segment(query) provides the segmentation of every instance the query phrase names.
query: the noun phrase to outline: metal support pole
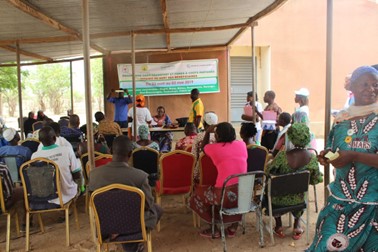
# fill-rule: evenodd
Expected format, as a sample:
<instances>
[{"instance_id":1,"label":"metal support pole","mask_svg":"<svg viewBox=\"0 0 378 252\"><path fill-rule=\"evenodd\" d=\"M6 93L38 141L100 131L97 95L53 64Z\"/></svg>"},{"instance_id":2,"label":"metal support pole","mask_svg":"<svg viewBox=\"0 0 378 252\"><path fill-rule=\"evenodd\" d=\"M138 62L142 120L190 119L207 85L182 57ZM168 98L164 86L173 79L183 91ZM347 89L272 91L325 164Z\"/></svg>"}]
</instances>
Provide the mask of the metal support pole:
<instances>
[{"instance_id":1,"label":"metal support pole","mask_svg":"<svg viewBox=\"0 0 378 252\"><path fill-rule=\"evenodd\" d=\"M19 45L17 42L16 46L17 62L17 71L18 89L19 107L20 126L20 130L21 130L20 134L21 140L24 140L24 130L23 117L22 98L22 92L21 77L21 73L20 56L20 52Z\"/></svg>"},{"instance_id":2,"label":"metal support pole","mask_svg":"<svg viewBox=\"0 0 378 252\"><path fill-rule=\"evenodd\" d=\"M252 73L251 71L252 79L252 89L254 96L254 100L256 104L257 98L257 85L255 72L256 70L255 51L255 46L254 31L254 27L257 26L257 22L253 22L251 25L251 45L252 63ZM253 111L253 122L256 123L256 116L257 114L254 108ZM255 107L255 103L251 106Z\"/></svg>"},{"instance_id":3,"label":"metal support pole","mask_svg":"<svg viewBox=\"0 0 378 252\"><path fill-rule=\"evenodd\" d=\"M131 43L132 41L131 48L132 66L132 80L133 98L134 99L133 106L133 127L132 125L133 133L133 141L136 141L137 132L136 123L136 92L135 73L135 34L136 33L132 32L131 37Z\"/></svg>"},{"instance_id":4,"label":"metal support pole","mask_svg":"<svg viewBox=\"0 0 378 252\"><path fill-rule=\"evenodd\" d=\"M72 65L72 61L70 61L70 93L71 97L70 95L71 101L71 113L74 114L74 106L73 91L73 76Z\"/></svg>"},{"instance_id":5,"label":"metal support pole","mask_svg":"<svg viewBox=\"0 0 378 252\"><path fill-rule=\"evenodd\" d=\"M331 108L332 72L332 44L333 36L332 38L333 28L333 0L327 0L327 26L326 49L326 86L325 109L326 107L325 114L325 123L324 140L325 148L328 137L330 129ZM330 172L329 165L324 166L324 196L325 202L329 195L328 191L327 186L330 182Z\"/></svg>"},{"instance_id":6,"label":"metal support pole","mask_svg":"<svg viewBox=\"0 0 378 252\"><path fill-rule=\"evenodd\" d=\"M82 0L82 9L83 15L82 19L83 35L83 44L84 66L85 93L86 112L87 134L86 133L87 139L88 155L88 159L91 169L95 166L94 159L94 140L92 120L92 99L91 90L90 57L90 49L89 26L89 7L88 0ZM82 168L85 169L85 167Z\"/></svg>"}]
</instances>

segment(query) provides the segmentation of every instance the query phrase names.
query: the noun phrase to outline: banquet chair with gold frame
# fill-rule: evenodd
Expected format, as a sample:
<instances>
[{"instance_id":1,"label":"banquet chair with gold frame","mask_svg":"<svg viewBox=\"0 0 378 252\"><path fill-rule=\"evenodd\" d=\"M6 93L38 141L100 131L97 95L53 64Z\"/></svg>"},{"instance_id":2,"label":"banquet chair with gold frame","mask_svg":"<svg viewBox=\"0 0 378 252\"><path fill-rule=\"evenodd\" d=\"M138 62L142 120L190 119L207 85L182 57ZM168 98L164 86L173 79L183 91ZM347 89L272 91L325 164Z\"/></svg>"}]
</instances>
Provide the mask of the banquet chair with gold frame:
<instances>
[{"instance_id":1,"label":"banquet chair with gold frame","mask_svg":"<svg viewBox=\"0 0 378 252\"><path fill-rule=\"evenodd\" d=\"M65 203L63 203L63 199L61 189L60 175L59 166L54 162L45 158L35 158L23 164L20 168L21 179L24 191L24 196L26 215L26 245L25 250L29 252L30 246L30 214L38 214L38 219L41 232L44 233L44 228L42 220L41 213L57 211L65 211L66 235L66 246L70 245L69 209L72 204L73 208L77 229L80 229L76 207L76 197ZM47 202L47 201L58 198L60 203L59 205Z\"/></svg>"},{"instance_id":2,"label":"banquet chair with gold frame","mask_svg":"<svg viewBox=\"0 0 378 252\"><path fill-rule=\"evenodd\" d=\"M16 210L15 206L7 207L5 202L3 188L3 178L0 174L0 180L1 178L0 185L0 198L1 214L7 216L7 222L6 241L6 252L9 252L10 250L10 241L11 217L14 216L15 218L17 235L19 236L20 234L19 221L18 214Z\"/></svg>"},{"instance_id":3,"label":"banquet chair with gold frame","mask_svg":"<svg viewBox=\"0 0 378 252\"><path fill-rule=\"evenodd\" d=\"M106 246L106 251L108 251L108 244L134 243L145 242L147 243L148 252L152 252L152 247L151 230L146 229L144 216L145 206L145 194L138 188L120 184L112 184L98 189L92 192L90 200L90 213L91 229L94 241L96 241L97 247L97 251L101 251L101 247L104 243ZM112 234L119 234L116 238L112 239Z\"/></svg>"}]
</instances>

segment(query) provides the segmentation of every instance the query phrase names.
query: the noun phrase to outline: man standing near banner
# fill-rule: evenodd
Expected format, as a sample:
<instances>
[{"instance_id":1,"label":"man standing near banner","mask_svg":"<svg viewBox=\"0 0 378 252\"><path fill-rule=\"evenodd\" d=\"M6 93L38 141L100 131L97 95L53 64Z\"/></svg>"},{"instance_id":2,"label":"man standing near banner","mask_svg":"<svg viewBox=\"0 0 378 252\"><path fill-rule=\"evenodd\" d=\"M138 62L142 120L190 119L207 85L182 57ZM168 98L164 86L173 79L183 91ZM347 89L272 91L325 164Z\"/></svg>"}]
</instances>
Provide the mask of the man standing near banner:
<instances>
[{"instance_id":1,"label":"man standing near banner","mask_svg":"<svg viewBox=\"0 0 378 252\"><path fill-rule=\"evenodd\" d=\"M114 122L115 122L120 125L121 128L128 128L128 104L133 103L132 98L129 93L127 89L122 90L124 89L116 90L116 92L113 88L110 93L108 93L107 97L107 101L114 103L115 108L114 117ZM111 97L111 94L114 92L118 93L118 97ZM124 93L126 93L128 97L124 97Z\"/></svg>"},{"instance_id":2,"label":"man standing near banner","mask_svg":"<svg viewBox=\"0 0 378 252\"><path fill-rule=\"evenodd\" d=\"M194 123L197 129L203 129L202 118L204 114L204 107L202 102L199 96L200 93L198 89L193 89L192 88L190 97L192 101L191 111L190 109L190 111L188 121L190 123Z\"/></svg>"}]
</instances>

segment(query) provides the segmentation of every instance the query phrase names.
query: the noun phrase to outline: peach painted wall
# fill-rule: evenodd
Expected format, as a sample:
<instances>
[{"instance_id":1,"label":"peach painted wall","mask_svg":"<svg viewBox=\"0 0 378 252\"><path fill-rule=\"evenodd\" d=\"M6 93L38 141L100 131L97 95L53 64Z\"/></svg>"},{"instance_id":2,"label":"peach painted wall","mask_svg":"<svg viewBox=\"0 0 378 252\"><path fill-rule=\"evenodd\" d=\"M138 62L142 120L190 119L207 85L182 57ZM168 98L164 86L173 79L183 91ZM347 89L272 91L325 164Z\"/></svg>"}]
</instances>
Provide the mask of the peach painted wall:
<instances>
[{"instance_id":1,"label":"peach painted wall","mask_svg":"<svg viewBox=\"0 0 378 252\"><path fill-rule=\"evenodd\" d=\"M218 65L220 93L202 94L200 95L205 107L205 111L216 111L220 121L228 121L229 116L228 115L229 94L228 85L228 54L226 49L222 51L217 51L190 53L176 53L153 55L148 56L144 55L136 56L136 63L146 63L144 62L155 63L170 62L183 60L206 59L218 58ZM152 115L156 115L156 108L160 105L164 106L168 115L174 123L175 119L181 117L187 117L189 114L191 104L191 100L189 94L187 95L165 96L154 96L147 99L147 103ZM117 64L124 63L130 63L131 59L129 54L110 55L104 59L104 93L107 94L110 90L119 88L117 72ZM105 112L108 119L113 119L114 107L111 103L105 101Z\"/></svg>"},{"instance_id":2,"label":"peach painted wall","mask_svg":"<svg viewBox=\"0 0 378 252\"><path fill-rule=\"evenodd\" d=\"M284 111L292 113L295 107L294 98L294 90L306 86L310 91L310 107L311 127L319 137L324 131L325 82L326 64L326 7L327 1L289 0L274 12L258 21L258 25L255 29L256 46L269 46L271 51L270 87L278 94L276 100ZM333 29L332 108L337 109L342 108L346 100L347 93L343 88L345 75L352 72L357 66L378 64L378 4L373 1L365 0L333 0ZM249 29L231 47L250 45L251 36Z\"/></svg>"}]
</instances>

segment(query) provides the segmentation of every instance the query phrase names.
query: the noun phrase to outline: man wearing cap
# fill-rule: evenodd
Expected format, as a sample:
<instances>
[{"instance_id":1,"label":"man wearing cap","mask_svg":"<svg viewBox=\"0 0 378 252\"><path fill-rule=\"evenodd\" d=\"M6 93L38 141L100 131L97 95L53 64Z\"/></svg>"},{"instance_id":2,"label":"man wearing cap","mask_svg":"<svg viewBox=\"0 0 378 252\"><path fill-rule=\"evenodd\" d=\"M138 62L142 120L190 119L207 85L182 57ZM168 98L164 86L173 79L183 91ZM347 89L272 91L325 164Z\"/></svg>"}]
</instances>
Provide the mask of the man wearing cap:
<instances>
[{"instance_id":1,"label":"man wearing cap","mask_svg":"<svg viewBox=\"0 0 378 252\"><path fill-rule=\"evenodd\" d=\"M192 89L191 92L190 97L192 101L192 104L191 109L189 114L188 123L193 123L197 128L198 129L203 129L202 118L204 114L204 107L202 102L199 96L200 93L198 89Z\"/></svg>"},{"instance_id":2,"label":"man wearing cap","mask_svg":"<svg viewBox=\"0 0 378 252\"><path fill-rule=\"evenodd\" d=\"M297 109L296 110L293 116L293 122L297 122L304 123L308 124L309 123L310 113L308 104L309 102L308 97L310 94L309 90L306 88L299 88L301 89L295 91L295 103L297 103L299 104L299 108ZM307 118L306 120L305 116L306 114Z\"/></svg>"},{"instance_id":3,"label":"man wearing cap","mask_svg":"<svg viewBox=\"0 0 378 252\"><path fill-rule=\"evenodd\" d=\"M118 97L111 97L111 93L115 90L113 88L110 93L107 96L107 101L114 103L115 108L114 117L114 122L118 123L121 128L128 128L128 114L127 116L128 110L128 104L132 103L132 99L127 89L123 90L122 89L118 90L114 91L117 92L118 93ZM124 97L124 93L126 93L128 97Z\"/></svg>"},{"instance_id":4,"label":"man wearing cap","mask_svg":"<svg viewBox=\"0 0 378 252\"><path fill-rule=\"evenodd\" d=\"M18 168L25 162L29 160L30 160L32 154L30 149L21 145L17 145L20 140L20 136L14 128L8 128L3 131L3 137L8 143L8 145L0 147L0 156L19 155L23 156L25 158L17 157L16 160L17 168Z\"/></svg>"}]
</instances>

